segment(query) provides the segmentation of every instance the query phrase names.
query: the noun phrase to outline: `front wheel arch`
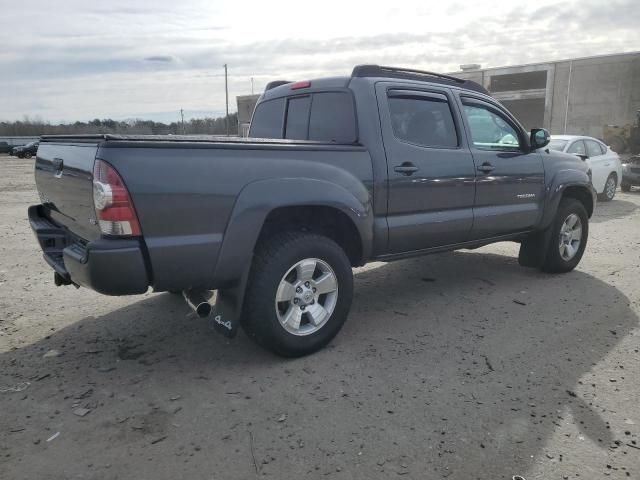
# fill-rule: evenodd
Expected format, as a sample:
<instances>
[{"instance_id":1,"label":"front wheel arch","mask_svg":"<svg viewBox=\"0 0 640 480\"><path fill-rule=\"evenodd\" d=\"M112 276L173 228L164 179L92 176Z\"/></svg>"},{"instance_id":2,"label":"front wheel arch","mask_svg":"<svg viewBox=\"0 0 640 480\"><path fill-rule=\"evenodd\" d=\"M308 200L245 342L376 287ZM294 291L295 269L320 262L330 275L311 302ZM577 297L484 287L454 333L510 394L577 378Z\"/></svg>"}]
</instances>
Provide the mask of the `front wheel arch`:
<instances>
[{"instance_id":1,"label":"front wheel arch","mask_svg":"<svg viewBox=\"0 0 640 480\"><path fill-rule=\"evenodd\" d=\"M593 197L589 191L586 187L576 186L570 186L564 189L561 200L565 198L572 198L577 200L582 203L584 207L587 212L588 217L591 218L595 207Z\"/></svg>"}]
</instances>

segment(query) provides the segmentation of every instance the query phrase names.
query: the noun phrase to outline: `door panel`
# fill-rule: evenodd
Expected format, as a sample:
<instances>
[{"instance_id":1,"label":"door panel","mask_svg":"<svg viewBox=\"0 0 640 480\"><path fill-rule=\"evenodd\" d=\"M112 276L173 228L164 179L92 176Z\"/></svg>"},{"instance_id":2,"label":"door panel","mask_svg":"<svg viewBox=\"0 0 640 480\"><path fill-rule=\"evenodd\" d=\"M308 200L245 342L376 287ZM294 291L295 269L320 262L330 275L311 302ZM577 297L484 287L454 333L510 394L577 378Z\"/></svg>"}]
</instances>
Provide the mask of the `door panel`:
<instances>
[{"instance_id":1,"label":"door panel","mask_svg":"<svg viewBox=\"0 0 640 480\"><path fill-rule=\"evenodd\" d=\"M536 226L542 214L544 193L544 169L541 156L536 152L529 151L524 132L508 114L499 105L464 96L461 99L468 139L477 171L474 210L474 222L470 237L474 240L529 230Z\"/></svg>"},{"instance_id":2,"label":"door panel","mask_svg":"<svg viewBox=\"0 0 640 480\"><path fill-rule=\"evenodd\" d=\"M475 174L473 161L460 128L460 119L447 89L417 89L413 86L404 86L388 82L381 82L376 85L384 144L387 160L389 193L388 202L389 253L400 253L467 241L473 222L473 206L475 191Z\"/></svg>"}]
</instances>

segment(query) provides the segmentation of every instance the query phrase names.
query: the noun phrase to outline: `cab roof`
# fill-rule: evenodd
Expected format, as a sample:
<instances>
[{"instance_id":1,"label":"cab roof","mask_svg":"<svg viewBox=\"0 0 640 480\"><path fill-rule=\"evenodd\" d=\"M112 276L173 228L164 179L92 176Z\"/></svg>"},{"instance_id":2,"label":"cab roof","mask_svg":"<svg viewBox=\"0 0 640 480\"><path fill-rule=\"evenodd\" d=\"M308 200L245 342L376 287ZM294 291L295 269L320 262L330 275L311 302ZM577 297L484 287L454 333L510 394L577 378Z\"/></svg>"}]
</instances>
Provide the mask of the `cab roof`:
<instances>
[{"instance_id":1,"label":"cab roof","mask_svg":"<svg viewBox=\"0 0 640 480\"><path fill-rule=\"evenodd\" d=\"M262 100L291 95L293 90L311 87L313 90L322 89L346 88L352 78L400 79L447 85L474 91L486 95L490 95L488 91L478 83L445 74L406 68L372 65L359 65L353 68L351 76L324 77L303 82L296 82L283 80L270 82L266 88Z\"/></svg>"}]
</instances>

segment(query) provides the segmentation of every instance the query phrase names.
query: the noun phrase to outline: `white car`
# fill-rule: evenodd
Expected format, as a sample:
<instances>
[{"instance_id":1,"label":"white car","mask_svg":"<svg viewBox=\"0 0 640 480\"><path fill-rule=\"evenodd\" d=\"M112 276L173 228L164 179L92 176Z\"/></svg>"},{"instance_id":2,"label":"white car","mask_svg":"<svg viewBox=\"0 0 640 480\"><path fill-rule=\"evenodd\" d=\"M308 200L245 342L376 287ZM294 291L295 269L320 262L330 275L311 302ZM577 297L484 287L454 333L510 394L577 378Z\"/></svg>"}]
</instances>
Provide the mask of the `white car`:
<instances>
[{"instance_id":1,"label":"white car","mask_svg":"<svg viewBox=\"0 0 640 480\"><path fill-rule=\"evenodd\" d=\"M592 183L598 194L600 200L609 201L613 199L617 188L622 178L622 166L618 154L602 142L592 137L569 135L552 135L548 148L558 151L576 155L582 158L590 166L592 173Z\"/></svg>"}]
</instances>

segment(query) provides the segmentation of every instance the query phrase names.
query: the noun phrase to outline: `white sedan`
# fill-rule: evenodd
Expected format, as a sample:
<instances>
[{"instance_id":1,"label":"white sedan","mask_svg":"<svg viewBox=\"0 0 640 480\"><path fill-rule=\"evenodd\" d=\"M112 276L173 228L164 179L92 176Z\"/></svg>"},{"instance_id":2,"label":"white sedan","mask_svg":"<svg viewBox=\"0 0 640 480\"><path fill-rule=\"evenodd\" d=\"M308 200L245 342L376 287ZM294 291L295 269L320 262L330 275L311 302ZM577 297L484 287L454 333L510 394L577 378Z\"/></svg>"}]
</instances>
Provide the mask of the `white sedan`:
<instances>
[{"instance_id":1,"label":"white sedan","mask_svg":"<svg viewBox=\"0 0 640 480\"><path fill-rule=\"evenodd\" d=\"M600 200L609 201L613 199L617 188L622 178L622 166L618 154L609 147L600 141L592 137L568 135L552 135L548 148L558 151L576 155L582 158L590 166L592 173L592 183L598 194Z\"/></svg>"}]
</instances>

